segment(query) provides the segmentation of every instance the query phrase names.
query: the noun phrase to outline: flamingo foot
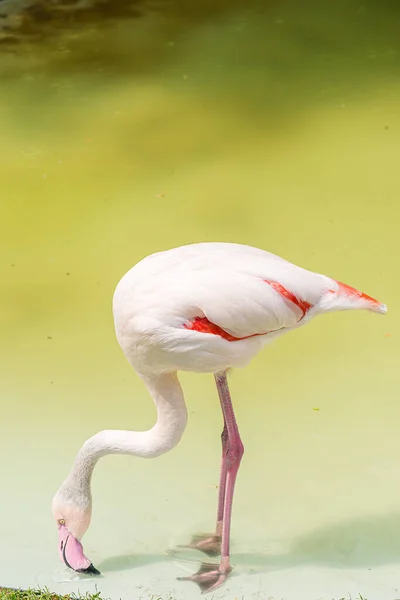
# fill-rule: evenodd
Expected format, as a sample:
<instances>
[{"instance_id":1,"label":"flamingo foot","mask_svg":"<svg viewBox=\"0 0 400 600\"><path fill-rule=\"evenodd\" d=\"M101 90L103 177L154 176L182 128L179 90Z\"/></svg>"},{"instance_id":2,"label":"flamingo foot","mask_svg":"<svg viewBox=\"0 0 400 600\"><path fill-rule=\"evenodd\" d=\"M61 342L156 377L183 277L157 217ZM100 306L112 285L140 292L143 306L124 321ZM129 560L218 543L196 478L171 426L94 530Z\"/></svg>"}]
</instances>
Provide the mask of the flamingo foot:
<instances>
[{"instance_id":1,"label":"flamingo foot","mask_svg":"<svg viewBox=\"0 0 400 600\"><path fill-rule=\"evenodd\" d=\"M202 563L198 572L190 576L184 577L179 577L178 580L183 581L192 581L198 584L203 594L213 591L222 585L226 580L232 569L229 563L229 558L222 559L221 565L205 563ZM226 565L223 561L227 561Z\"/></svg>"},{"instance_id":2,"label":"flamingo foot","mask_svg":"<svg viewBox=\"0 0 400 600\"><path fill-rule=\"evenodd\" d=\"M195 549L203 552L210 557L220 556L221 552L221 541L222 539L220 535L212 534L196 534L195 536L194 534L190 543L185 545L178 545L179 548L186 548Z\"/></svg>"}]
</instances>

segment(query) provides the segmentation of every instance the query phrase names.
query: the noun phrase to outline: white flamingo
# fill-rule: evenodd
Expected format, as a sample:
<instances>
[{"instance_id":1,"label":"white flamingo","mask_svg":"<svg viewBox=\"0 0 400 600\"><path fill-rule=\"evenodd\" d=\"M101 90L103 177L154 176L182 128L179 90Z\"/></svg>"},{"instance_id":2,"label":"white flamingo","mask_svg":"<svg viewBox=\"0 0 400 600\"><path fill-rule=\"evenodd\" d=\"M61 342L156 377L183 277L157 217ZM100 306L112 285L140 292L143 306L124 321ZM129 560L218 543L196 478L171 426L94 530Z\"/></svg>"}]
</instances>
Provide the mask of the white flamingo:
<instances>
[{"instance_id":1,"label":"white flamingo","mask_svg":"<svg viewBox=\"0 0 400 600\"><path fill-rule=\"evenodd\" d=\"M91 516L91 476L97 460L107 454L127 454L150 458L158 456L170 450L179 443L187 422L187 412L177 370L214 373L223 415L222 453L216 529L214 534L194 537L188 547L200 549L211 556L221 554L220 564L203 564L197 573L185 579L197 582L203 592L214 590L225 581L231 570L229 546L232 504L235 482L243 451L229 391L226 372L230 368L244 366L260 351L264 344L287 332L305 324L318 314L339 310L368 309L377 313L386 313L386 306L367 295L324 275L310 272L266 251L242 245L223 243L198 243L154 254L143 259L121 279L114 294L113 310L117 339L129 362L143 380L156 406L158 416L155 426L147 432L105 430L88 439L78 452L72 470L53 499L53 512L58 528L60 556L66 565L76 571L99 574L84 554L80 540L88 528Z\"/></svg>"}]
</instances>

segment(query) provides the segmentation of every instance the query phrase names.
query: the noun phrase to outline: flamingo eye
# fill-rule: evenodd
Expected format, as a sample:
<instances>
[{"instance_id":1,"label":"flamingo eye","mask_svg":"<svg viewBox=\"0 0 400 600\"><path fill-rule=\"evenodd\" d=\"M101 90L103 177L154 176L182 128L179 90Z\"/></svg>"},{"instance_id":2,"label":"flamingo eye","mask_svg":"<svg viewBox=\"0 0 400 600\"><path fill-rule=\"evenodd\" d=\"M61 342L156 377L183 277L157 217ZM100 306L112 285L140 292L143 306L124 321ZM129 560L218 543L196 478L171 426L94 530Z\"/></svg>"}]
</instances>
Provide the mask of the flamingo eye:
<instances>
[{"instance_id":1,"label":"flamingo eye","mask_svg":"<svg viewBox=\"0 0 400 600\"><path fill-rule=\"evenodd\" d=\"M65 519L59 519L58 522L60 525L65 525Z\"/></svg>"}]
</instances>

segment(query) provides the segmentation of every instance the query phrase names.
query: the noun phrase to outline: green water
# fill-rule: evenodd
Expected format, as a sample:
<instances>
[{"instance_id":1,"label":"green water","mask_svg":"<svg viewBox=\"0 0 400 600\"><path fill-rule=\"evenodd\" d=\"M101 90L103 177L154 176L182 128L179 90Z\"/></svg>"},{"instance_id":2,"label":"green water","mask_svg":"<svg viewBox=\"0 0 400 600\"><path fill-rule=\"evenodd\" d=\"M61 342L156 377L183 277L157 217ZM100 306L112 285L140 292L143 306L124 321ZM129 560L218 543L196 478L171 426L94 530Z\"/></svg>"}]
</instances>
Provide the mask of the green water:
<instances>
[{"instance_id":1,"label":"green water","mask_svg":"<svg viewBox=\"0 0 400 600\"><path fill-rule=\"evenodd\" d=\"M374 590L376 600L394 600L397 583L390 567L400 562L399 330L398 311L400 94L398 25L400 12L396 2L224 2L135 2L132 9L117 4L70 18L51 11L46 21L33 14L0 41L0 120L1 416L0 585L47 585L70 591L60 580L55 528L50 511L51 498L70 469L76 451L85 439L101 429L148 429L155 420L154 407L138 377L130 369L114 337L110 300L119 278L139 259L154 251L196 241L235 241L268 249L300 265L344 281L389 304L388 316L349 312L325 316L269 347L245 370L232 373L231 387L245 449L235 497L232 553L238 576L230 580L229 592L297 600ZM221 416L212 376L182 375L191 420L179 448L154 461L108 456L97 467L93 483L93 523L85 539L86 552L106 577L98 584L117 599L162 592L185 598L198 592L189 584L176 584L183 567L164 553L214 524L220 453ZM314 590L314 575L301 576L303 566L338 570ZM285 589L288 569L299 587L292 594ZM339 578L353 568L348 580Z\"/></svg>"}]
</instances>

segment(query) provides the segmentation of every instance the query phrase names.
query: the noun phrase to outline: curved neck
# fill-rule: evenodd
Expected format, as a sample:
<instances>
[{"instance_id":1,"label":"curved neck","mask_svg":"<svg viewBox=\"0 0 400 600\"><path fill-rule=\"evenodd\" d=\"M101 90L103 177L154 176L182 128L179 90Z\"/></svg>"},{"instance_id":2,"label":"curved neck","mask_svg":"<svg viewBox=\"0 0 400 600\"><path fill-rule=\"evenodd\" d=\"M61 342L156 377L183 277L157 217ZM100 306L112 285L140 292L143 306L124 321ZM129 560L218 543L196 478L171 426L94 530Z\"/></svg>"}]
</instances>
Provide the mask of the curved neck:
<instances>
[{"instance_id":1,"label":"curved neck","mask_svg":"<svg viewBox=\"0 0 400 600\"><path fill-rule=\"evenodd\" d=\"M144 382L154 401L157 411L157 422L150 430L141 432L122 430L106 430L98 433L87 440L78 452L72 469L68 477L69 482L76 486L84 489L89 487L93 469L99 458L108 454L127 454L147 458L156 457L170 450L178 444L184 431L187 421L187 411L181 387L176 373L167 373L151 377L141 375Z\"/></svg>"}]
</instances>

